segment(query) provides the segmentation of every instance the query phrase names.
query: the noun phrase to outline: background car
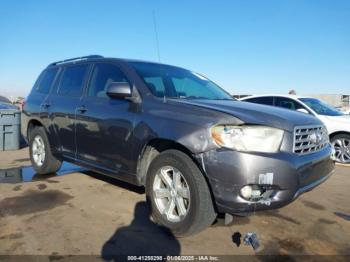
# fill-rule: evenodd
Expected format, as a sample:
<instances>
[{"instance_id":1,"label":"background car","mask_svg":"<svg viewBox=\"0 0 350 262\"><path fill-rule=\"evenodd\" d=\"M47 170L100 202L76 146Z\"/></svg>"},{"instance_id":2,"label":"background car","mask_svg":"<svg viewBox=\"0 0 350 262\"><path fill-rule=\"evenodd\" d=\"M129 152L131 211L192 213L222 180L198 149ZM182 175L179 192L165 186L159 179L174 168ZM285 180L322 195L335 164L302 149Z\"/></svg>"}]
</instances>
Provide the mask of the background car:
<instances>
[{"instance_id":1,"label":"background car","mask_svg":"<svg viewBox=\"0 0 350 262\"><path fill-rule=\"evenodd\" d=\"M330 140L335 150L335 158L337 162L349 164L350 162L350 115L347 115L339 111L318 99L309 97L290 95L254 95L256 96L251 96L240 99L242 101L275 106L297 111L313 115L321 120L326 126L330 136Z\"/></svg>"},{"instance_id":2,"label":"background car","mask_svg":"<svg viewBox=\"0 0 350 262\"><path fill-rule=\"evenodd\" d=\"M0 110L7 109L19 109L14 105L13 105L9 99L3 96L0 96Z\"/></svg>"}]
</instances>

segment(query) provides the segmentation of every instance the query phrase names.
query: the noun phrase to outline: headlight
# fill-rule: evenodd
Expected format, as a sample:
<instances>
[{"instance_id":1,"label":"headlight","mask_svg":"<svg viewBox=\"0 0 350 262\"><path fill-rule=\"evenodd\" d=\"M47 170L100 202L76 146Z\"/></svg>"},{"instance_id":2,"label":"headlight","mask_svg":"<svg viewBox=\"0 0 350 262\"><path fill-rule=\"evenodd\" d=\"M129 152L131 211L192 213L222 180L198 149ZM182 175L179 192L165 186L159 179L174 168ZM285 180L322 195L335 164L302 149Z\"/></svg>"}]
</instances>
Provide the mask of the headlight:
<instances>
[{"instance_id":1,"label":"headlight","mask_svg":"<svg viewBox=\"0 0 350 262\"><path fill-rule=\"evenodd\" d=\"M216 144L221 147L225 147L237 150L238 151L245 151L266 152L270 153L278 151L283 137L283 130L275 128L263 126L251 126L247 125L239 126L223 125L220 125L212 127L211 132L212 137Z\"/></svg>"}]
</instances>

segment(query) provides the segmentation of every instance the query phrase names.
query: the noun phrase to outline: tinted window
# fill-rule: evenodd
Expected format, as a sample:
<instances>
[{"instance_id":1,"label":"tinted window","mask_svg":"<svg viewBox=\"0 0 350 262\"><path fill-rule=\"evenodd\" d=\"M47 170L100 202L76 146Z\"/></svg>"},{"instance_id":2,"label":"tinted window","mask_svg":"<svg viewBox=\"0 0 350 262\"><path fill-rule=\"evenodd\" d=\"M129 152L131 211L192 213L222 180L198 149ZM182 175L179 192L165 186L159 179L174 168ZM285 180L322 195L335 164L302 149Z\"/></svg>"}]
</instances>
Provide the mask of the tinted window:
<instances>
[{"instance_id":1,"label":"tinted window","mask_svg":"<svg viewBox=\"0 0 350 262\"><path fill-rule=\"evenodd\" d=\"M82 93L81 92L83 86L84 78L88 68L88 64L84 64L82 65L70 66L65 68L62 76L61 79L58 90L58 94L68 96L78 96Z\"/></svg>"},{"instance_id":2,"label":"tinted window","mask_svg":"<svg viewBox=\"0 0 350 262\"><path fill-rule=\"evenodd\" d=\"M268 105L273 105L273 97L254 97L256 98L252 98L244 100L244 101L248 102L261 104Z\"/></svg>"},{"instance_id":3,"label":"tinted window","mask_svg":"<svg viewBox=\"0 0 350 262\"><path fill-rule=\"evenodd\" d=\"M203 76L188 70L172 66L151 63L137 62L131 62L130 64L134 67L137 72L143 79L146 84L154 95L160 97L166 95L167 97L183 99L202 99L223 100L221 99L230 100L235 100L226 92L210 80Z\"/></svg>"},{"instance_id":4,"label":"tinted window","mask_svg":"<svg viewBox=\"0 0 350 262\"><path fill-rule=\"evenodd\" d=\"M275 106L276 106L288 109L295 110L301 109L305 109L301 104L289 98L281 97L275 97Z\"/></svg>"},{"instance_id":5,"label":"tinted window","mask_svg":"<svg viewBox=\"0 0 350 262\"><path fill-rule=\"evenodd\" d=\"M37 86L36 85L36 90L42 93L49 93L51 87L55 78L58 68L53 68L45 71L41 77L40 75L40 79Z\"/></svg>"},{"instance_id":6,"label":"tinted window","mask_svg":"<svg viewBox=\"0 0 350 262\"><path fill-rule=\"evenodd\" d=\"M127 78L125 76L117 66L110 64L96 64L94 68L93 72L89 86L88 92L88 96L99 97L108 97L106 93L109 84L113 82L127 82Z\"/></svg>"}]
</instances>

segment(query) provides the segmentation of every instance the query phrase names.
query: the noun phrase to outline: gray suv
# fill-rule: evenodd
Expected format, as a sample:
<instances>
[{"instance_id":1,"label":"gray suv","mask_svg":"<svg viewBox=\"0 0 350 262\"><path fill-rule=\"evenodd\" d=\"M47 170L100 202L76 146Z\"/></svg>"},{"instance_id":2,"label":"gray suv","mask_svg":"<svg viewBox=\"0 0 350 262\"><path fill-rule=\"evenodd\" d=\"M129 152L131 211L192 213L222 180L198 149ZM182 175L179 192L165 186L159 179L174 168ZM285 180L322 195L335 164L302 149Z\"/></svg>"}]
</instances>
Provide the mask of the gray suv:
<instances>
[{"instance_id":1,"label":"gray suv","mask_svg":"<svg viewBox=\"0 0 350 262\"><path fill-rule=\"evenodd\" d=\"M26 100L23 112L22 131L29 143L31 161L38 174L56 173L64 160L146 188L146 194L154 220L168 228L178 237L197 233L211 224L219 213L244 215L254 211L278 208L290 203L301 194L312 189L327 179L334 169L327 132L322 123L314 117L284 109L237 101L217 85L202 75L179 67L143 61L88 56L51 63L40 75Z\"/></svg>"}]
</instances>

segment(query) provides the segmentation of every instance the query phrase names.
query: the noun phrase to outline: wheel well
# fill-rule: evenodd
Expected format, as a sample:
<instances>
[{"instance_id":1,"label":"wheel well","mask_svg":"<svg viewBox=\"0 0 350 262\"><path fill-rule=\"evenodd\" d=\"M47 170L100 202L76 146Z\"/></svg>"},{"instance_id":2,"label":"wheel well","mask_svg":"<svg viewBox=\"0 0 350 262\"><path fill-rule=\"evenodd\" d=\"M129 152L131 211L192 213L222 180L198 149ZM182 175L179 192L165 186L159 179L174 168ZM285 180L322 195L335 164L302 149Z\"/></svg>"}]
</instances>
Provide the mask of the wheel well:
<instances>
[{"instance_id":1,"label":"wheel well","mask_svg":"<svg viewBox=\"0 0 350 262\"><path fill-rule=\"evenodd\" d=\"M27 137L29 141L29 137L31 130L32 132L32 129L36 127L43 126L41 122L37 120L33 119L34 120L30 120L30 122L28 124L27 133Z\"/></svg>"},{"instance_id":2,"label":"wheel well","mask_svg":"<svg viewBox=\"0 0 350 262\"><path fill-rule=\"evenodd\" d=\"M198 167L202 170L201 166L198 162L193 156L192 152L185 147L181 144L173 141L172 140L162 139L157 138L150 141L148 143L144 148L141 153L138 160L137 169L137 175L138 179L142 185L145 185L146 177L149 166L153 159L160 153L166 150L173 149L178 150L184 153L190 157Z\"/></svg>"},{"instance_id":3,"label":"wheel well","mask_svg":"<svg viewBox=\"0 0 350 262\"><path fill-rule=\"evenodd\" d=\"M212 189L205 172L201 164L193 155L191 151L181 144L171 140L163 139L156 139L152 140L145 146L140 155L137 166L137 176L138 180L141 185L145 185L146 181L146 177L149 166L153 159L160 153L166 150L173 149L178 150L184 153L190 157L198 168L200 169L206 181L210 192L213 205L217 213L217 208L216 204L214 200L215 199L213 193Z\"/></svg>"},{"instance_id":4,"label":"wheel well","mask_svg":"<svg viewBox=\"0 0 350 262\"><path fill-rule=\"evenodd\" d=\"M330 137L330 141L334 136L342 134L350 135L350 132L342 131L337 131L339 132L335 132L329 135Z\"/></svg>"}]
</instances>

